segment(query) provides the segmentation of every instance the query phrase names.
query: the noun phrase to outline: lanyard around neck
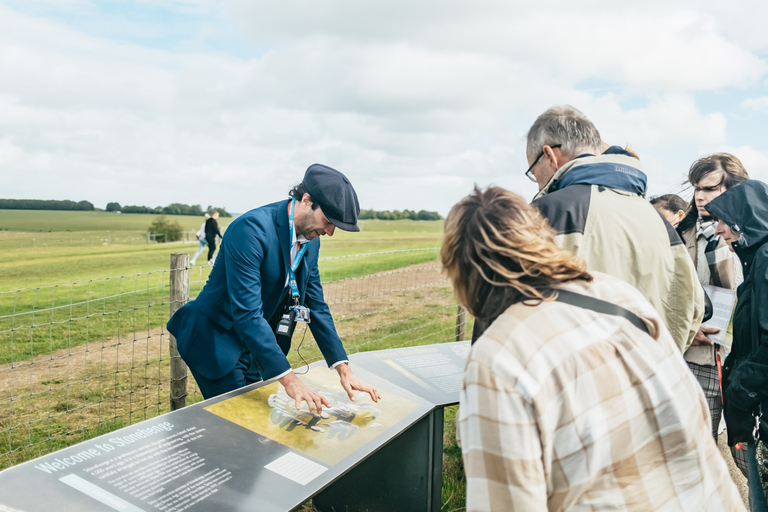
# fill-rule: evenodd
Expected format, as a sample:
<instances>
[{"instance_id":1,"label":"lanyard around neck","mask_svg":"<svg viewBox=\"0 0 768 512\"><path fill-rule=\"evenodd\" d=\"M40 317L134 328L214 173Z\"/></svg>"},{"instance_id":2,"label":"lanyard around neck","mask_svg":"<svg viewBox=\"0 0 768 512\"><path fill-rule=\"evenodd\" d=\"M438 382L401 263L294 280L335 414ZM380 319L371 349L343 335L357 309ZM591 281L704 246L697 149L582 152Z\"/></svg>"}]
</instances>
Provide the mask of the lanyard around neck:
<instances>
[{"instance_id":1,"label":"lanyard around neck","mask_svg":"<svg viewBox=\"0 0 768 512\"><path fill-rule=\"evenodd\" d=\"M299 265L303 256L307 249L308 244L306 243L302 244L300 249L291 262L290 259L290 255L292 251L293 241L295 237L294 218L294 212L295 198L292 198L290 207L289 220L289 233L291 244L289 247L289 259L290 263L288 268L289 276L289 285L291 290L291 294L298 302L299 292L295 276L295 272Z\"/></svg>"}]
</instances>

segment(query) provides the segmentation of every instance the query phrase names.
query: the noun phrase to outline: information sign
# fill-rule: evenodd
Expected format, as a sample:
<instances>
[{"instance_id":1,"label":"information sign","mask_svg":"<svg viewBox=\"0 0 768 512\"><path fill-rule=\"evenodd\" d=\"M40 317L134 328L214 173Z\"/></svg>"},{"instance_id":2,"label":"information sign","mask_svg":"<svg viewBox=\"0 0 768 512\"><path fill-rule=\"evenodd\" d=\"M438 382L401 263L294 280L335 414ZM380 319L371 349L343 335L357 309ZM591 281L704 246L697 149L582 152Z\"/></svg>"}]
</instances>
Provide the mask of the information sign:
<instances>
[{"instance_id":1,"label":"information sign","mask_svg":"<svg viewBox=\"0 0 768 512\"><path fill-rule=\"evenodd\" d=\"M0 511L3 507L27 512L56 510L60 512L98 510L180 512L184 510L205 511L241 510L278 511L292 510L388 443L432 411L433 406L420 398L360 368L354 373L380 390L383 399L374 404L366 394L357 393L353 402L339 386L338 374L322 362L313 364L302 380L327 395L333 404L319 416L310 414L306 409L297 411L277 381L259 383L111 433L0 472Z\"/></svg>"},{"instance_id":2,"label":"information sign","mask_svg":"<svg viewBox=\"0 0 768 512\"><path fill-rule=\"evenodd\" d=\"M365 352L350 355L350 362L354 368L362 368L387 380L438 406L446 406L459 403L463 372L470 349L470 341L457 342Z\"/></svg>"}]
</instances>

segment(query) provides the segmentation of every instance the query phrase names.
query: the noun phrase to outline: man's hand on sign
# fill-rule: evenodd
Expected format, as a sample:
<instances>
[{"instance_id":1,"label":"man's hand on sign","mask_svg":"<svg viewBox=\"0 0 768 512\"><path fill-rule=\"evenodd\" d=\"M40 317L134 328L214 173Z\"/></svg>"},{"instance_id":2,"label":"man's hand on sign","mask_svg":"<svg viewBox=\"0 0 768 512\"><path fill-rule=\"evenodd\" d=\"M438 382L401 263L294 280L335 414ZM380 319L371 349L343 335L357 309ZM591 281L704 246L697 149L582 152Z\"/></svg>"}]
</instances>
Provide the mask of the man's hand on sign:
<instances>
[{"instance_id":1,"label":"man's hand on sign","mask_svg":"<svg viewBox=\"0 0 768 512\"><path fill-rule=\"evenodd\" d=\"M706 334L715 334L721 331L720 329L711 327L700 326L700 327L693 340L691 346L713 345L714 344L709 338Z\"/></svg>"},{"instance_id":2,"label":"man's hand on sign","mask_svg":"<svg viewBox=\"0 0 768 512\"><path fill-rule=\"evenodd\" d=\"M347 363L342 363L335 367L340 376L340 383L347 393L350 399L354 401L354 391L361 391L367 393L374 402L378 402L381 398L377 390L372 386L368 384L353 374Z\"/></svg>"},{"instance_id":3,"label":"man's hand on sign","mask_svg":"<svg viewBox=\"0 0 768 512\"><path fill-rule=\"evenodd\" d=\"M302 401L307 403L310 413L319 415L322 411L322 406L330 407L330 401L324 396L303 383L292 371L287 374L279 379L278 379L285 389L287 394L295 400L295 406L296 410L300 410Z\"/></svg>"}]
</instances>

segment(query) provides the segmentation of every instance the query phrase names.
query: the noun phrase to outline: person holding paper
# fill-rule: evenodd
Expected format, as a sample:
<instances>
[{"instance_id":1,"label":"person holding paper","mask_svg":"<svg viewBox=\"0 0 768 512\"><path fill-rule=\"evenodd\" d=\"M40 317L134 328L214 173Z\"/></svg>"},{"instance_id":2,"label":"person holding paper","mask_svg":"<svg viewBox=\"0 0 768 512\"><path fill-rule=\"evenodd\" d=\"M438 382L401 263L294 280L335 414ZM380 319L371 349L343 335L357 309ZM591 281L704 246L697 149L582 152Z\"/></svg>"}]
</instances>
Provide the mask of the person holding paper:
<instances>
[{"instance_id":1,"label":"person holding paper","mask_svg":"<svg viewBox=\"0 0 768 512\"><path fill-rule=\"evenodd\" d=\"M718 221L715 233L721 235L739 257L744 275L744 281L738 288L737 303L733 318L734 334L732 349L723 366L723 391L725 399L724 410L730 447L740 442L747 444L750 499L753 511L767 511L768 507L759 477L756 453L762 450L765 454L768 437L768 381L768 277L768 184L755 180L748 180L730 189L709 203L705 209Z\"/></svg>"},{"instance_id":2,"label":"person holding paper","mask_svg":"<svg viewBox=\"0 0 768 512\"><path fill-rule=\"evenodd\" d=\"M719 236L715 235L715 223L706 208L709 202L737 184L750 178L738 158L728 153L717 153L699 159L691 165L687 181L695 190L686 215L677 228L695 267L701 285L708 285L735 290L742 280L739 261L728 248L728 244ZM719 329L700 326L690 347L684 352L684 359L701 385L710 408L713 438L717 439L722 410L721 393L717 363L717 348L708 335L719 333ZM736 464L745 471L744 459L735 453Z\"/></svg>"}]
</instances>

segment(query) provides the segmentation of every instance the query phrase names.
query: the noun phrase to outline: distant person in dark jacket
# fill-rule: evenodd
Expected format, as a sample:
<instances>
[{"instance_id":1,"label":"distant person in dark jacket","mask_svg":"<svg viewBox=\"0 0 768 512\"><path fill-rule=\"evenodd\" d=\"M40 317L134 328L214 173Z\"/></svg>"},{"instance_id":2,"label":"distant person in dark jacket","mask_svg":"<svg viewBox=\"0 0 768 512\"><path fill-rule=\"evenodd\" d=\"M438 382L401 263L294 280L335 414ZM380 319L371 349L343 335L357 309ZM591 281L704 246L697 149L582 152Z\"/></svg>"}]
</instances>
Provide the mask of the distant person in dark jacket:
<instances>
[{"instance_id":1,"label":"distant person in dark jacket","mask_svg":"<svg viewBox=\"0 0 768 512\"><path fill-rule=\"evenodd\" d=\"M191 259L191 265L195 265L197 259L202 253L208 245L205 233L205 226L207 221L211 216L207 213L205 213L205 219L200 228L196 234L199 242L199 246L198 249Z\"/></svg>"},{"instance_id":2,"label":"distant person in dark jacket","mask_svg":"<svg viewBox=\"0 0 768 512\"><path fill-rule=\"evenodd\" d=\"M722 236L741 261L745 281L737 289L737 303L733 319L734 333L732 350L725 362L723 370L724 411L730 447L740 442L747 444L750 461L750 501L765 499L756 477L755 449L757 444L754 430L757 419L768 414L768 306L768 210L768 185L758 180L748 180L731 188L708 203L706 210L719 221L714 234ZM767 510L762 502L763 508L756 506L751 510ZM768 440L764 437L759 442L764 443Z\"/></svg>"},{"instance_id":3,"label":"distant person in dark jacket","mask_svg":"<svg viewBox=\"0 0 768 512\"><path fill-rule=\"evenodd\" d=\"M211 212L211 215L205 224L205 237L209 247L208 254L208 264L213 266L213 258L216 247L216 236L223 238L218 225L217 220L219 217L219 212L215 210Z\"/></svg>"}]
</instances>

